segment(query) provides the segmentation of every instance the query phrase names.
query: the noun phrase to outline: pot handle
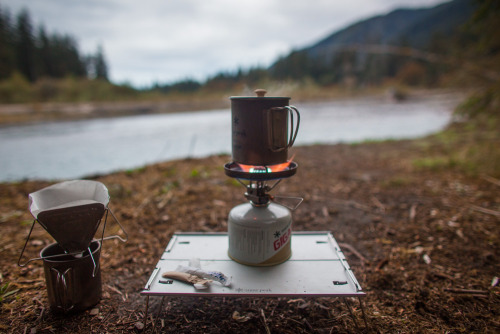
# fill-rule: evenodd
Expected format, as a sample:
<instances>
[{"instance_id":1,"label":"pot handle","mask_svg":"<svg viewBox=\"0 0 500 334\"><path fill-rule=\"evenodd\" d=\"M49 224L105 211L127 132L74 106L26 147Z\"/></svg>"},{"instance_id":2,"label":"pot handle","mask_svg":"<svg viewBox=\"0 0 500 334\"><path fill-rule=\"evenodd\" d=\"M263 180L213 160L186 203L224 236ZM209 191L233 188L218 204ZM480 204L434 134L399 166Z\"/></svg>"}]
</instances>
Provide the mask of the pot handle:
<instances>
[{"instance_id":1,"label":"pot handle","mask_svg":"<svg viewBox=\"0 0 500 334\"><path fill-rule=\"evenodd\" d=\"M287 149L293 146L297 135L300 123L300 114L297 108L293 106L286 106L282 107L277 107L269 109L268 118L268 129L269 133L268 137L269 143L269 149L273 152L279 152ZM275 141L274 135L273 116L273 112L281 112L285 110L289 113L290 125L291 130L289 136L288 141L285 146L280 147L274 145ZM294 128L294 112L296 116L296 125Z\"/></svg>"},{"instance_id":2,"label":"pot handle","mask_svg":"<svg viewBox=\"0 0 500 334\"><path fill-rule=\"evenodd\" d=\"M52 286L55 296L57 307L62 309L65 312L70 311L75 305L73 302L71 294L71 290L73 287L73 282L68 284L67 280L70 279L72 268L66 269L63 273L55 268L50 268L51 275L55 274L55 285Z\"/></svg>"}]
</instances>

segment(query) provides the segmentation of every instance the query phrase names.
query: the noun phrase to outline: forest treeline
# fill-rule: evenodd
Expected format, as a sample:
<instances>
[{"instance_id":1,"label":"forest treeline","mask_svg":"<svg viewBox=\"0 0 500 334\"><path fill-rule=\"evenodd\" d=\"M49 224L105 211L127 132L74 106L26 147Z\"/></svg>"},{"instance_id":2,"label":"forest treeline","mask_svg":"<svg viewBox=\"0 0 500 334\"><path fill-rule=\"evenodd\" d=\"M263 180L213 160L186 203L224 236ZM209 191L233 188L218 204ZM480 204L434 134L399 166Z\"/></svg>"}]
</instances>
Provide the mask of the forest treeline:
<instances>
[{"instance_id":1,"label":"forest treeline","mask_svg":"<svg viewBox=\"0 0 500 334\"><path fill-rule=\"evenodd\" d=\"M20 74L27 80L32 83L42 78L63 78L67 76L72 76L78 78L91 78L108 79L108 67L104 58L102 47L98 46L95 54L82 55L75 39L71 35L47 32L44 26L34 27L29 11L24 8L13 18L8 10L0 6L0 80L8 79L16 73Z\"/></svg>"},{"instance_id":2,"label":"forest treeline","mask_svg":"<svg viewBox=\"0 0 500 334\"><path fill-rule=\"evenodd\" d=\"M43 24L35 27L28 10L24 9L16 14L11 14L7 8L0 6L0 103L53 102L73 102L116 99L118 97L136 97L135 90L126 85L115 85L108 81L108 65L105 59L102 45L96 46L96 52L92 54L84 54L80 51L75 38L67 34L52 32L47 31Z\"/></svg>"}]
</instances>

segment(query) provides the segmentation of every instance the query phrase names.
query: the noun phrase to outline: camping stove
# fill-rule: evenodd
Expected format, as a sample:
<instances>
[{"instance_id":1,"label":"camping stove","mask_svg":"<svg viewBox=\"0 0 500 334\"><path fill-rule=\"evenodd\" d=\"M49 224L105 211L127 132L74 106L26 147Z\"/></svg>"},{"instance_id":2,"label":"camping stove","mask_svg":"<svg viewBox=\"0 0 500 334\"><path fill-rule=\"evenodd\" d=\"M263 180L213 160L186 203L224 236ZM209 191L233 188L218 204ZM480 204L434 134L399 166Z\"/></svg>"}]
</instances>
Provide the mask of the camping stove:
<instances>
[{"instance_id":1,"label":"camping stove","mask_svg":"<svg viewBox=\"0 0 500 334\"><path fill-rule=\"evenodd\" d=\"M226 175L237 179L246 189L245 197L250 201L239 205L230 210L228 221L228 237L229 245L228 254L233 260L243 264L255 266L272 266L286 261L291 255L292 216L291 211L299 205L302 200L292 209L273 202L274 197L268 193L283 179L295 175L298 165L294 162L288 159L288 149L294 144L300 121L300 114L296 108L288 105L289 97L265 97L265 90L256 90L257 97L231 97L232 124L233 162L224 165ZM275 182L270 186L268 182ZM288 130L290 124L290 135Z\"/></svg>"},{"instance_id":2,"label":"camping stove","mask_svg":"<svg viewBox=\"0 0 500 334\"><path fill-rule=\"evenodd\" d=\"M293 203L290 208L276 203L277 196L273 196L269 193L284 179L295 175L298 165L288 157L288 149L293 145L299 125L299 114L296 108L288 105L289 98L265 97L265 90L256 90L257 97L231 97L232 127L232 162L226 163L224 169L227 176L234 178L245 187L248 202L236 206L230 211L228 219L228 232L177 233L173 235L141 293L147 297L144 324L148 321L149 296L162 296L157 318L159 319L165 296L244 297L280 297L291 298L314 297L342 297L351 311L346 297L358 297L366 327L367 323L360 297L365 295L350 268L338 244L330 232L292 232L292 212L302 202L302 198L286 197L287 203ZM187 263L196 265L188 279L189 284L177 274L172 280L173 271L182 271L184 275ZM197 277L203 280L214 278L214 273L229 279L215 281L207 287L196 286ZM351 314L356 325L356 318ZM153 326L155 332L156 319Z\"/></svg>"}]
</instances>

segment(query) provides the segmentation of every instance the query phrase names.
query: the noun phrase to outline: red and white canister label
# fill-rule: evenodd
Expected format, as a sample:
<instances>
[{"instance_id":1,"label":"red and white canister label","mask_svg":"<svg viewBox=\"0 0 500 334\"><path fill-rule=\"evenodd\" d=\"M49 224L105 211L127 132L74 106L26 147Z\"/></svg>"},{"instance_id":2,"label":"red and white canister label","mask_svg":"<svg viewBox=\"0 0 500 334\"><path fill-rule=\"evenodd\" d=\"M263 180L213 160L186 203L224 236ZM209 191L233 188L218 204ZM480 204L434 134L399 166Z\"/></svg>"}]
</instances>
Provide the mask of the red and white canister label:
<instances>
[{"instance_id":1,"label":"red and white canister label","mask_svg":"<svg viewBox=\"0 0 500 334\"><path fill-rule=\"evenodd\" d=\"M265 266L278 264L287 260L291 254L291 220L284 224L270 224L266 226L243 226L236 224L229 224L228 233L229 231L229 255L236 261L244 264L260 266Z\"/></svg>"}]
</instances>

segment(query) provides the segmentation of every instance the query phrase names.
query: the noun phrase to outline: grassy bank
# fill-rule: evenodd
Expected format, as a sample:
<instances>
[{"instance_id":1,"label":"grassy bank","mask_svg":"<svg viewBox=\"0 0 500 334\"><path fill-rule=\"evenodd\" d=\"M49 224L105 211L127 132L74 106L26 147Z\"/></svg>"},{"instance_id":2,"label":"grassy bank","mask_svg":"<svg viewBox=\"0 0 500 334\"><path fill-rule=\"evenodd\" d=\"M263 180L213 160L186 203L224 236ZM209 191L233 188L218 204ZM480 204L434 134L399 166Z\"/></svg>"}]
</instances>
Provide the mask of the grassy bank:
<instances>
[{"instance_id":1,"label":"grassy bank","mask_svg":"<svg viewBox=\"0 0 500 334\"><path fill-rule=\"evenodd\" d=\"M343 86L319 86L310 81L302 82L263 82L255 87L249 87L243 84L236 84L228 88L213 88L203 87L196 91L188 92L172 91L164 94L158 91L138 91L126 86L116 86L105 81L67 78L63 80L39 82L31 85L19 77L10 80L13 81L0 83L0 118L0 125L13 125L28 122L35 122L126 116L127 115L164 113L230 108L230 96L255 96L254 89L260 87L265 87L268 92L267 96L291 96L293 103L309 101L341 99L371 96L385 96L395 99L403 99L412 95L419 95L434 91L429 90L404 87L388 84L375 87L366 87L362 89L356 89ZM8 87L9 98L2 98L2 86L4 90Z\"/></svg>"},{"instance_id":2,"label":"grassy bank","mask_svg":"<svg viewBox=\"0 0 500 334\"><path fill-rule=\"evenodd\" d=\"M489 175L500 178L500 90L492 87L481 92L472 95L456 108L455 115L455 122L439 133L430 137L415 142L428 152L427 156L415 161L414 165L419 168L448 170L446 169L459 170L467 174L476 176L483 175Z\"/></svg>"}]
</instances>

